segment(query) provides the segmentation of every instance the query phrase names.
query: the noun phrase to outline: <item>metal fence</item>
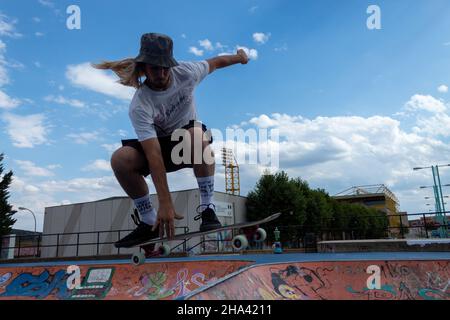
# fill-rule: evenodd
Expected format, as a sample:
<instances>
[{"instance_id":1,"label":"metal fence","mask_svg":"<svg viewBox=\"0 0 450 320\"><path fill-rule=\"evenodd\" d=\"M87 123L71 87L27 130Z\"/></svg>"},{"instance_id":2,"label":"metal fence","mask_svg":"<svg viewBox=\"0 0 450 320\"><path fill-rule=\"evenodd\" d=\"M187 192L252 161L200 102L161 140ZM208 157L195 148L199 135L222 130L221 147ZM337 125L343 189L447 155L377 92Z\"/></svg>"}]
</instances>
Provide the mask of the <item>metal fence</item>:
<instances>
[{"instance_id":1,"label":"metal fence","mask_svg":"<svg viewBox=\"0 0 450 320\"><path fill-rule=\"evenodd\" d=\"M114 240L103 241L104 235L109 235L111 240L115 235L117 240L133 230L110 230L105 231L47 234L41 235L9 236L3 237L0 246L1 259L6 259L9 253L10 258L41 257L43 249L50 248L55 248L55 254L51 256L55 258L61 257L61 251L68 247L76 248L71 256L86 256L80 253L80 249L86 246L90 246L94 249L92 256L111 255L124 253L124 249L113 248ZM277 226L280 232L283 246L289 248L302 248L306 250L314 248L318 241L329 240L348 240L365 239L358 234L358 229L348 228L344 230L335 227L321 228L320 226L296 225L285 226L281 225ZM448 217L443 223L435 221L436 213L418 213L406 215L408 217L420 217L413 226L411 220L406 225L403 220L405 215L379 215L371 217L388 218L390 224L385 231L385 235L379 239L398 238L423 238L442 237L442 229L449 237L448 228ZM231 237L215 239L202 238L200 242L192 247L187 248L187 241L182 242L175 247L185 252L200 246L204 253L207 244L216 244L211 251L228 251L235 251L231 245ZM275 228L266 228L268 239L263 243L257 243L250 240L249 244L251 249L263 249L271 247L273 240L273 233ZM111 250L106 254L101 252L100 248L105 245L111 245ZM96 240L87 242L80 239L86 235ZM8 237L15 237L15 245L9 245ZM48 244L46 239L56 239L56 243ZM181 227L183 233L189 233L188 227ZM447 216L450 212L441 212L442 216ZM398 226L393 224L398 217ZM67 238L75 240L67 242ZM275 221L270 225L277 225ZM334 221L329 221L329 226ZM236 231L230 234L235 235Z\"/></svg>"},{"instance_id":2,"label":"metal fence","mask_svg":"<svg viewBox=\"0 0 450 320\"><path fill-rule=\"evenodd\" d=\"M12 235L2 237L0 244L0 258L5 259L9 252L15 258L36 258L41 257L43 248L56 248L55 258L61 257L61 250L68 247L72 247L75 248L75 253L73 256L77 257L80 256L80 249L85 246L92 246L97 256L101 255L100 250L101 246L106 245L112 245L123 236L131 232L133 230L110 230L106 231L85 232L69 233L62 233L18 236ZM80 240L80 237L94 235L96 240L86 242ZM111 255L115 254L119 255L125 250L120 248L114 248L111 252L105 255ZM111 239L116 235L116 240L106 241L101 241L102 235L106 235L111 235ZM47 239L56 239L55 244L45 244ZM189 229L186 227L175 228L178 229L182 229L184 233L188 233ZM77 239L74 241L64 241L68 237ZM9 244L12 238L14 240L15 244L11 246ZM185 251L186 249L186 243L182 244Z\"/></svg>"}]
</instances>

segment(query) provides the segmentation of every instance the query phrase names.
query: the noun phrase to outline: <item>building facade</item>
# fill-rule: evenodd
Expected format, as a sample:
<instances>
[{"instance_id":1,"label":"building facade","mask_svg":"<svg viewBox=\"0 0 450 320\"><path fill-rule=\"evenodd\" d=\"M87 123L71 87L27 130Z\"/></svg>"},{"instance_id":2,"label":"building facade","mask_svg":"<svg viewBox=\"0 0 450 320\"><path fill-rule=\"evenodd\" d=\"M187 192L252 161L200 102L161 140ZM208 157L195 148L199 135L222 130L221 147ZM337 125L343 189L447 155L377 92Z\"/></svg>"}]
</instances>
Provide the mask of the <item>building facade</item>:
<instances>
[{"instance_id":1,"label":"building facade","mask_svg":"<svg viewBox=\"0 0 450 320\"><path fill-rule=\"evenodd\" d=\"M392 191L387 188L386 186L381 184L382 185L375 185L352 187L332 197L338 201L353 204L360 204L377 210L386 214L389 221L389 234L393 237L399 237L404 231L409 225L406 212L399 213L399 201Z\"/></svg>"}]
</instances>

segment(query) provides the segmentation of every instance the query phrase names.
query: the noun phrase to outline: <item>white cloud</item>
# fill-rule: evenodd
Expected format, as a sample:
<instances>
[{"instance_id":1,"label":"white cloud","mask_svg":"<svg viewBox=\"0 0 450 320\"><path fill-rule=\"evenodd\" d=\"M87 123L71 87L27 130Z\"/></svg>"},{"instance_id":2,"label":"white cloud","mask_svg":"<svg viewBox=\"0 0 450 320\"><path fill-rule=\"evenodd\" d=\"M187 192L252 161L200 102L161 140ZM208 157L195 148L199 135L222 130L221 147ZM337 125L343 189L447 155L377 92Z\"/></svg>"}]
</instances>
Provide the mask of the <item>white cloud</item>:
<instances>
[{"instance_id":1,"label":"white cloud","mask_svg":"<svg viewBox=\"0 0 450 320\"><path fill-rule=\"evenodd\" d=\"M213 51L214 49L214 47L210 40L206 39L205 40L201 40L199 41L199 45L203 48L208 51Z\"/></svg>"},{"instance_id":2,"label":"white cloud","mask_svg":"<svg viewBox=\"0 0 450 320\"><path fill-rule=\"evenodd\" d=\"M40 62L39 61L35 61L37 62L34 62L34 64L37 68L41 68L42 66Z\"/></svg>"},{"instance_id":3,"label":"white cloud","mask_svg":"<svg viewBox=\"0 0 450 320\"><path fill-rule=\"evenodd\" d=\"M204 52L203 50L199 49L196 47L190 47L189 50L189 52L195 55L196 56L203 56Z\"/></svg>"},{"instance_id":4,"label":"white cloud","mask_svg":"<svg viewBox=\"0 0 450 320\"><path fill-rule=\"evenodd\" d=\"M24 64L20 62L13 59L14 60L9 60L8 59L7 64L9 68L13 68L19 70L23 70L25 68Z\"/></svg>"},{"instance_id":5,"label":"white cloud","mask_svg":"<svg viewBox=\"0 0 450 320\"><path fill-rule=\"evenodd\" d=\"M118 149L123 146L122 145L121 143L115 143L113 144L102 144L101 147L102 147L111 155Z\"/></svg>"},{"instance_id":6,"label":"white cloud","mask_svg":"<svg viewBox=\"0 0 450 320\"><path fill-rule=\"evenodd\" d=\"M0 38L0 87L2 87L4 85L9 83L9 78L7 70L5 66L7 64L5 59L4 54L6 51L6 45Z\"/></svg>"},{"instance_id":7,"label":"white cloud","mask_svg":"<svg viewBox=\"0 0 450 320\"><path fill-rule=\"evenodd\" d=\"M438 113L429 118L419 117L416 122L416 127L412 128L414 132L420 134L427 134L433 136L437 136L450 137L450 130L449 132L450 124L450 118L447 114L443 113Z\"/></svg>"},{"instance_id":8,"label":"white cloud","mask_svg":"<svg viewBox=\"0 0 450 320\"><path fill-rule=\"evenodd\" d=\"M280 167L292 177L300 177L309 182L311 186L323 188L332 194L336 193L354 185L385 184L398 195L408 198L399 197L403 209L419 212L421 204L411 200L408 193L422 184L429 184L429 176L415 175L411 169L415 166L447 161L450 157L450 144L437 139L437 132L433 132L434 136L424 134L428 125L443 134L450 125L450 117L441 113L428 123L420 123L422 130L418 132L401 130L401 122L388 117L375 116L366 118L360 117L319 117L311 119L283 114L261 115L234 127L246 130L254 126L259 129L278 130L280 137L279 143L273 142L279 151ZM241 177L241 190L248 190L255 181L252 177L258 177L258 173L262 172L263 166L246 164L244 160L240 165ZM240 143L240 148L250 147L250 154L255 154L259 148ZM215 154L220 151L220 139L216 136ZM268 148L263 145L259 145L260 151Z\"/></svg>"},{"instance_id":9,"label":"white cloud","mask_svg":"<svg viewBox=\"0 0 450 320\"><path fill-rule=\"evenodd\" d=\"M44 33L40 32L35 32L35 36L37 37L41 37L44 36Z\"/></svg>"},{"instance_id":10,"label":"white cloud","mask_svg":"<svg viewBox=\"0 0 450 320\"><path fill-rule=\"evenodd\" d=\"M217 50L221 50L222 51L227 49L229 47L226 45L221 44L223 43L217 42L216 43L215 47Z\"/></svg>"},{"instance_id":11,"label":"white cloud","mask_svg":"<svg viewBox=\"0 0 450 320\"><path fill-rule=\"evenodd\" d=\"M46 181L38 185L44 193L54 193L58 192L69 193L80 193L85 194L81 197L87 200L83 201L97 200L101 198L98 194L102 194L109 198L112 194L113 196L112 190L117 191L116 185L118 184L114 176L107 176L99 178L77 178L70 180L56 180Z\"/></svg>"},{"instance_id":12,"label":"white cloud","mask_svg":"<svg viewBox=\"0 0 450 320\"><path fill-rule=\"evenodd\" d=\"M128 134L129 133L125 130L120 129L120 130L117 131L117 134L121 137L126 137Z\"/></svg>"},{"instance_id":13,"label":"white cloud","mask_svg":"<svg viewBox=\"0 0 450 320\"><path fill-rule=\"evenodd\" d=\"M55 6L53 2L48 0L38 0L38 2L44 6L52 8L54 8L54 6Z\"/></svg>"},{"instance_id":14,"label":"white cloud","mask_svg":"<svg viewBox=\"0 0 450 320\"><path fill-rule=\"evenodd\" d=\"M9 97L7 94L0 90L0 109L12 109L20 105L20 101L16 99Z\"/></svg>"},{"instance_id":15,"label":"white cloud","mask_svg":"<svg viewBox=\"0 0 450 320\"><path fill-rule=\"evenodd\" d=\"M415 94L405 105L405 109L408 111L418 111L422 110L427 111L432 113L436 113L445 112L447 109L443 102L429 95L423 95Z\"/></svg>"},{"instance_id":16,"label":"white cloud","mask_svg":"<svg viewBox=\"0 0 450 320\"><path fill-rule=\"evenodd\" d=\"M37 23L40 23L41 21L42 20L38 17L33 17L32 20Z\"/></svg>"},{"instance_id":17,"label":"white cloud","mask_svg":"<svg viewBox=\"0 0 450 320\"><path fill-rule=\"evenodd\" d=\"M101 159L97 159L86 166L81 170L84 171L112 171L111 166L109 161L106 161Z\"/></svg>"},{"instance_id":18,"label":"white cloud","mask_svg":"<svg viewBox=\"0 0 450 320\"><path fill-rule=\"evenodd\" d=\"M266 128L273 127L275 124L276 126L276 121L275 121L271 119L267 115L263 114L258 117L251 118L249 122L255 125L260 128Z\"/></svg>"},{"instance_id":19,"label":"white cloud","mask_svg":"<svg viewBox=\"0 0 450 320\"><path fill-rule=\"evenodd\" d=\"M38 230L42 230L43 224L45 207L49 207L66 204L92 201L111 197L112 196L126 196L113 176L106 176L98 178L77 178L69 180L51 180L36 182L26 176L18 175L14 175L11 187L11 195L10 202L16 209L20 206L28 208L34 212L36 216ZM17 212L18 220L14 226L14 228L30 230L34 229L34 221L32 215L26 212Z\"/></svg>"},{"instance_id":20,"label":"white cloud","mask_svg":"<svg viewBox=\"0 0 450 320\"><path fill-rule=\"evenodd\" d=\"M54 176L53 172L45 168L40 167L36 166L33 162L29 161L19 160L15 160L15 162L19 167L22 171L24 175L29 176L45 177Z\"/></svg>"},{"instance_id":21,"label":"white cloud","mask_svg":"<svg viewBox=\"0 0 450 320\"><path fill-rule=\"evenodd\" d=\"M184 34L181 34L181 36L184 40L185 39L187 38L186 34L182 33Z\"/></svg>"},{"instance_id":22,"label":"white cloud","mask_svg":"<svg viewBox=\"0 0 450 320\"><path fill-rule=\"evenodd\" d=\"M281 52L288 51L288 47L287 44L283 44L281 47L277 47L273 50L276 52Z\"/></svg>"},{"instance_id":23,"label":"white cloud","mask_svg":"<svg viewBox=\"0 0 450 320\"><path fill-rule=\"evenodd\" d=\"M58 96L49 95L43 99L48 102L53 102L59 104L65 105L69 105L78 108L83 108L86 106L85 103L76 99L67 99L60 95Z\"/></svg>"},{"instance_id":24,"label":"white cloud","mask_svg":"<svg viewBox=\"0 0 450 320\"><path fill-rule=\"evenodd\" d=\"M87 144L90 142L97 141L101 140L100 134L98 131L95 131L91 132L84 132L76 134L68 134L67 136L68 138L74 140L72 141L78 144Z\"/></svg>"},{"instance_id":25,"label":"white cloud","mask_svg":"<svg viewBox=\"0 0 450 320\"><path fill-rule=\"evenodd\" d=\"M14 146L20 148L31 148L41 144L47 143L47 136L50 130L44 125L45 117L43 114L38 114L22 116L16 115L9 113L4 113L2 118L7 124L6 130L10 137Z\"/></svg>"},{"instance_id":26,"label":"white cloud","mask_svg":"<svg viewBox=\"0 0 450 320\"><path fill-rule=\"evenodd\" d=\"M269 32L268 34L262 33L254 33L253 35L253 39L256 43L260 44L264 44L267 43L271 35Z\"/></svg>"},{"instance_id":27,"label":"white cloud","mask_svg":"<svg viewBox=\"0 0 450 320\"><path fill-rule=\"evenodd\" d=\"M0 36L5 36L13 38L18 38L22 36L22 34L18 33L15 28L15 24L17 23L17 19L12 20L7 16L1 13L0 14Z\"/></svg>"},{"instance_id":28,"label":"white cloud","mask_svg":"<svg viewBox=\"0 0 450 320\"><path fill-rule=\"evenodd\" d=\"M77 65L70 65L67 67L66 76L69 81L74 85L119 99L124 100L131 100L134 94L135 90L134 88L124 86L118 83L116 78L112 75L110 75L105 71L96 69L91 66L89 62Z\"/></svg>"},{"instance_id":29,"label":"white cloud","mask_svg":"<svg viewBox=\"0 0 450 320\"><path fill-rule=\"evenodd\" d=\"M22 102L25 102L29 104L33 104L32 105L36 103L31 99L27 98L22 98Z\"/></svg>"},{"instance_id":30,"label":"white cloud","mask_svg":"<svg viewBox=\"0 0 450 320\"><path fill-rule=\"evenodd\" d=\"M48 165L47 168L51 170L59 168L61 168L63 167L59 164L50 164L52 165Z\"/></svg>"},{"instance_id":31,"label":"white cloud","mask_svg":"<svg viewBox=\"0 0 450 320\"><path fill-rule=\"evenodd\" d=\"M444 85L442 85L438 87L438 91L441 93L447 93L448 91L448 86Z\"/></svg>"}]
</instances>

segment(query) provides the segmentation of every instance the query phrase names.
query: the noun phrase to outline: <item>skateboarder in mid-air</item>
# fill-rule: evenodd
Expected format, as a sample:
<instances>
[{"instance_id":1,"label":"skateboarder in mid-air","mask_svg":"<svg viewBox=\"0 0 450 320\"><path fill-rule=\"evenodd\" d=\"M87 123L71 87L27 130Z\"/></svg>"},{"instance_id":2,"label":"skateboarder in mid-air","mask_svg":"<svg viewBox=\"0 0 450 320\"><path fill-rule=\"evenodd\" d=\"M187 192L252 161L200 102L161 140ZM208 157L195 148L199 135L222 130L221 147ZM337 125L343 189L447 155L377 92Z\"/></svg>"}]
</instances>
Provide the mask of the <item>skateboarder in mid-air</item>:
<instances>
[{"instance_id":1,"label":"skateboarder in mid-air","mask_svg":"<svg viewBox=\"0 0 450 320\"><path fill-rule=\"evenodd\" d=\"M183 219L176 212L170 195L166 174L185 168L192 168L197 179L201 197L201 202L197 210L198 215L195 219L202 219L200 230L207 231L222 227L216 215L213 201L215 165L201 157L201 163L194 162L194 142L199 138L202 154L214 156L211 148L212 138L204 140L204 134L207 130L206 126L198 122L193 93L197 85L209 74L218 69L240 63L247 64L249 59L243 50L238 50L236 55L226 55L198 62L177 62L173 57L173 42L168 36L154 33L142 34L140 53L136 58L110 62L104 62L93 66L99 69L110 69L120 77L120 84L137 88L129 108L129 115L138 139L130 140L122 140L122 147L115 151L111 159L111 165L118 182L127 194L133 200L140 217L137 221L137 229L115 243L115 247L132 247L159 236L163 237L165 231L168 238L174 237L174 219ZM171 137L176 129L185 129L190 137L191 159L187 162L172 161L172 149L181 142L178 138L172 141ZM151 203L148 186L144 178L150 174L158 195L159 207L157 212ZM140 80L145 75L145 81ZM182 155L187 150L183 148Z\"/></svg>"}]
</instances>

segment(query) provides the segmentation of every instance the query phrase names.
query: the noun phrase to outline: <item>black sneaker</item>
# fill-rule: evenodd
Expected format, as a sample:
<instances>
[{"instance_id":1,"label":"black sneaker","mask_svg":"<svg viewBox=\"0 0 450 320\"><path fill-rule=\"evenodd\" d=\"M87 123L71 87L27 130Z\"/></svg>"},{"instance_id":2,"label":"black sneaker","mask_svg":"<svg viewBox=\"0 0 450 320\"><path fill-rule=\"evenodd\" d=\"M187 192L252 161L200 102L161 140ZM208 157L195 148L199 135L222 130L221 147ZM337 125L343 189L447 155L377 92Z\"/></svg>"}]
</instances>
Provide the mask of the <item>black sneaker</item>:
<instances>
[{"instance_id":1,"label":"black sneaker","mask_svg":"<svg viewBox=\"0 0 450 320\"><path fill-rule=\"evenodd\" d=\"M201 204L197 209L197 213L199 213L193 220L197 220L202 219L202 222L200 226L200 230L201 232L206 231L208 231L220 228L222 226L215 213L215 207L213 204L214 208L213 210L208 204L207 208L200 213L199 212L199 208L203 207L202 206Z\"/></svg>"},{"instance_id":2,"label":"black sneaker","mask_svg":"<svg viewBox=\"0 0 450 320\"><path fill-rule=\"evenodd\" d=\"M152 239L159 237L159 229L152 231L153 226L144 223L140 221L139 216L137 210L134 211L134 216L132 215L133 220L138 227L129 234L123 238L118 241L114 244L116 248L130 248L136 246L145 242Z\"/></svg>"}]
</instances>

